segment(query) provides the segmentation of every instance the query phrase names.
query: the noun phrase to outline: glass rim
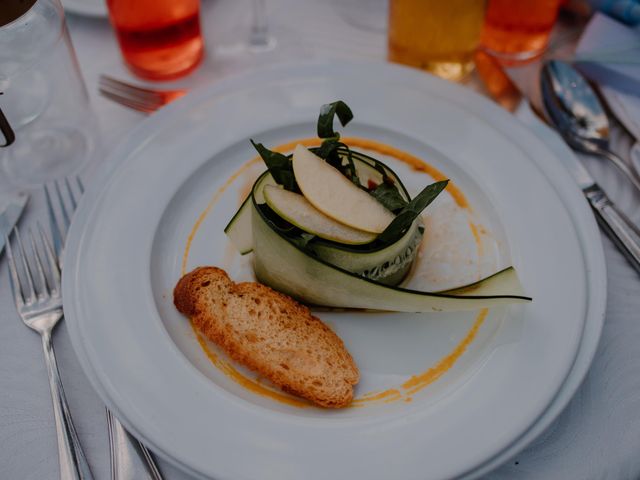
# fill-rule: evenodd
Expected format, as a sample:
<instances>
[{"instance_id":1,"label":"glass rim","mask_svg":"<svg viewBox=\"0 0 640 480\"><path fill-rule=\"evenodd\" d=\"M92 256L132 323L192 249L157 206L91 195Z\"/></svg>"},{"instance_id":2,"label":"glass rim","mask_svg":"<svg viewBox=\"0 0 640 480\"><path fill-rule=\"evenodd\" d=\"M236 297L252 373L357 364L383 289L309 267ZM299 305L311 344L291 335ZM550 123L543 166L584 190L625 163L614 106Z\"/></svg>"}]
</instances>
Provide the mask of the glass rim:
<instances>
[{"instance_id":1,"label":"glass rim","mask_svg":"<svg viewBox=\"0 0 640 480\"><path fill-rule=\"evenodd\" d=\"M0 26L0 33L6 28L12 27L26 16L31 10L35 8L38 3L45 1L46 0L35 0L33 4L24 12L19 16L4 25ZM62 17L64 16L62 4L61 4L60 0L51 0L58 12Z\"/></svg>"}]
</instances>

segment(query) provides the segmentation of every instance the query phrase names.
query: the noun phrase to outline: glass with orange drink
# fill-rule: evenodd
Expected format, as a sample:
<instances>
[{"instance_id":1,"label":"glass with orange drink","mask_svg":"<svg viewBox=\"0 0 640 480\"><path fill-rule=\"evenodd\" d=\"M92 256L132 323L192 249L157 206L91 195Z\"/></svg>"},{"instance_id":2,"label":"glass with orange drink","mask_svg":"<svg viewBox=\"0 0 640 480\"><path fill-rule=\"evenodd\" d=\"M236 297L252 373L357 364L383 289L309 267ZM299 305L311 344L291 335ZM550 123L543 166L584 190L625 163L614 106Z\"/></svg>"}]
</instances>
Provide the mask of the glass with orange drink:
<instances>
[{"instance_id":1,"label":"glass with orange drink","mask_svg":"<svg viewBox=\"0 0 640 480\"><path fill-rule=\"evenodd\" d=\"M544 51L548 43L551 30L557 18L560 0L489 0L484 28L482 32L481 43L484 50L504 63L512 63L529 60L538 56Z\"/></svg>"},{"instance_id":2,"label":"glass with orange drink","mask_svg":"<svg viewBox=\"0 0 640 480\"><path fill-rule=\"evenodd\" d=\"M199 0L107 0L111 22L115 30L125 62L130 69L139 76L153 80L163 80L175 78L187 74L198 65L203 55L204 43L201 33L199 13L200 7Z\"/></svg>"},{"instance_id":3,"label":"glass with orange drink","mask_svg":"<svg viewBox=\"0 0 640 480\"><path fill-rule=\"evenodd\" d=\"M390 61L404 64L423 69L450 80L461 80L473 69L473 57L479 41L485 10L485 0L390 0L389 11L388 55Z\"/></svg>"}]
</instances>

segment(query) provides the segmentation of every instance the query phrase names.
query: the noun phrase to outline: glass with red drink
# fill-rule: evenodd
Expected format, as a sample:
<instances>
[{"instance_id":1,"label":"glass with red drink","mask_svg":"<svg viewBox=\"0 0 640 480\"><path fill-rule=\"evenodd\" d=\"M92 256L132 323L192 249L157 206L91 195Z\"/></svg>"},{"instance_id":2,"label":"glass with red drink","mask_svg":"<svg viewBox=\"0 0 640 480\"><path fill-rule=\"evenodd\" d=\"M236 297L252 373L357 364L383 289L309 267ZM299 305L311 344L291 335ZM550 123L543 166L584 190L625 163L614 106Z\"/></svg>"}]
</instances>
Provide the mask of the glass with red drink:
<instances>
[{"instance_id":1,"label":"glass with red drink","mask_svg":"<svg viewBox=\"0 0 640 480\"><path fill-rule=\"evenodd\" d=\"M125 62L132 71L141 77L153 80L164 80L179 77L192 71L199 63L203 54L204 45L200 27L199 10L199 0L107 0L111 22L115 30Z\"/></svg>"},{"instance_id":2,"label":"glass with red drink","mask_svg":"<svg viewBox=\"0 0 640 480\"><path fill-rule=\"evenodd\" d=\"M507 63L512 62L525 61L539 56L546 48L551 30L556 20L559 6L561 0L489 0L485 21L481 37L481 44L486 52Z\"/></svg>"}]
</instances>

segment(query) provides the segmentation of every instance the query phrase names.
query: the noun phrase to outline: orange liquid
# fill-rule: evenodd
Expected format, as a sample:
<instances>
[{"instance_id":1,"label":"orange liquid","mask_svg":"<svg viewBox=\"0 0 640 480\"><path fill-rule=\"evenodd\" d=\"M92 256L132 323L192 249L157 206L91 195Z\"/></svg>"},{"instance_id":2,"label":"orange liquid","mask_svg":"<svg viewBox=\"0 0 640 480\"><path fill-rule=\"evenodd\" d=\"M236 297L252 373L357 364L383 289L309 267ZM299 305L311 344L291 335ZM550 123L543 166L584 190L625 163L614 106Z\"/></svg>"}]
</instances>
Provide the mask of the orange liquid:
<instances>
[{"instance_id":1,"label":"orange liquid","mask_svg":"<svg viewBox=\"0 0 640 480\"><path fill-rule=\"evenodd\" d=\"M476 69L487 90L495 101L508 110L513 112L517 107L520 101L521 96L517 88L503 70L503 65L493 56L482 50L478 50L475 55L475 61Z\"/></svg>"},{"instance_id":2,"label":"orange liquid","mask_svg":"<svg viewBox=\"0 0 640 480\"><path fill-rule=\"evenodd\" d=\"M203 54L203 41L200 28L198 0L107 0L111 21L116 33L124 59L127 65L136 75L153 80L161 80L174 78L187 74L199 64Z\"/></svg>"},{"instance_id":3,"label":"orange liquid","mask_svg":"<svg viewBox=\"0 0 640 480\"><path fill-rule=\"evenodd\" d=\"M551 30L556 21L560 0L490 0L481 39L481 43L490 53L515 60L524 60L538 56L546 48Z\"/></svg>"},{"instance_id":4,"label":"orange liquid","mask_svg":"<svg viewBox=\"0 0 640 480\"><path fill-rule=\"evenodd\" d=\"M424 69L449 80L461 80L473 69L473 54L478 45L485 9L485 0L390 0L389 8L388 60Z\"/></svg>"}]
</instances>

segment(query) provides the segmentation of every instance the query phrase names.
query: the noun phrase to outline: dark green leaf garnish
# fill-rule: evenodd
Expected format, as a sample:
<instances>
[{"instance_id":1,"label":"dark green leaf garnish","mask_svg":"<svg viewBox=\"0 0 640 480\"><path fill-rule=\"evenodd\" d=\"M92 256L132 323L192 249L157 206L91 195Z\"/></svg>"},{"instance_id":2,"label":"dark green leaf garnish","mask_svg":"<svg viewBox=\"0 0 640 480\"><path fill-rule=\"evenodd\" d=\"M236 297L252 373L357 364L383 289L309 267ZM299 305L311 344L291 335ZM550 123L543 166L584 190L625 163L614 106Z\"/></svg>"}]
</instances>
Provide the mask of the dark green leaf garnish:
<instances>
[{"instance_id":1,"label":"dark green leaf garnish","mask_svg":"<svg viewBox=\"0 0 640 480\"><path fill-rule=\"evenodd\" d=\"M420 214L446 187L449 181L444 180L432 184L426 187L415 197L399 212L395 218L382 233L378 236L377 241L390 244L396 241L403 235L406 230Z\"/></svg>"},{"instance_id":2,"label":"dark green leaf garnish","mask_svg":"<svg viewBox=\"0 0 640 480\"><path fill-rule=\"evenodd\" d=\"M262 144L257 144L252 140L250 140L252 144L259 154L265 163L269 171L276 182L287 190L298 193L300 192L300 190L295 179L291 160L290 156L285 155L281 153L275 152L268 149Z\"/></svg>"},{"instance_id":3,"label":"dark green leaf garnish","mask_svg":"<svg viewBox=\"0 0 640 480\"><path fill-rule=\"evenodd\" d=\"M357 186L361 185L357 174L351 151L347 145L334 139L327 139L318 147L309 149L315 154L337 169L346 177L352 181ZM347 162L348 163L344 164L344 159L346 158Z\"/></svg>"},{"instance_id":4,"label":"dark green leaf garnish","mask_svg":"<svg viewBox=\"0 0 640 480\"><path fill-rule=\"evenodd\" d=\"M397 187L388 181L385 181L368 192L374 197L387 209L395 213L407 205L407 202L400 194Z\"/></svg>"},{"instance_id":5,"label":"dark green leaf garnish","mask_svg":"<svg viewBox=\"0 0 640 480\"><path fill-rule=\"evenodd\" d=\"M353 118L353 113L344 101L336 101L322 106L320 112L317 124L317 134L319 138L334 138L339 141L340 135L333 130L333 123L335 115L337 115L342 126L346 126Z\"/></svg>"}]
</instances>

